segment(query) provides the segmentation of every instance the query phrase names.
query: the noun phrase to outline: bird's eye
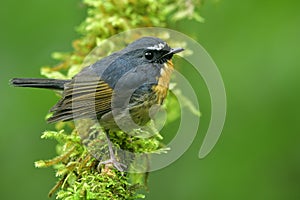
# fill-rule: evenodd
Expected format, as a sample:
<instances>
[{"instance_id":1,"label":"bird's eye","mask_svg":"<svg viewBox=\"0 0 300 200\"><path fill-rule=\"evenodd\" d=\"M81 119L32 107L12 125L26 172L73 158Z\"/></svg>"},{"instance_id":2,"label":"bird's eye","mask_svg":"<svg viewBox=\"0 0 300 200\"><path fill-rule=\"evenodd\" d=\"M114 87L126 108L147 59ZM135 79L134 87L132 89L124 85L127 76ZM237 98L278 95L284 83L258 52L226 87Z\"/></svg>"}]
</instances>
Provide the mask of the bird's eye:
<instances>
[{"instance_id":1,"label":"bird's eye","mask_svg":"<svg viewBox=\"0 0 300 200\"><path fill-rule=\"evenodd\" d=\"M149 51L147 51L147 53L146 51L144 55L147 60L152 60L154 56L153 52Z\"/></svg>"}]
</instances>

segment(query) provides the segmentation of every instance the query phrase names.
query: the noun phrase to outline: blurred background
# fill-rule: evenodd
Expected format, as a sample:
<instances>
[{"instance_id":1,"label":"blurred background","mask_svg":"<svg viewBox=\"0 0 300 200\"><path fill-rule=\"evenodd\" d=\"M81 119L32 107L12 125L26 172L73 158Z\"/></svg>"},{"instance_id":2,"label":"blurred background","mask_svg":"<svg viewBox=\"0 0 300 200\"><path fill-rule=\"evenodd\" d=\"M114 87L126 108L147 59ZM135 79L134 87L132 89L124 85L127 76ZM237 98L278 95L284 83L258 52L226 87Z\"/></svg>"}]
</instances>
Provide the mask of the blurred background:
<instances>
[{"instance_id":1,"label":"blurred background","mask_svg":"<svg viewBox=\"0 0 300 200\"><path fill-rule=\"evenodd\" d=\"M225 83L228 101L228 107L226 123L220 139L212 152L203 160L198 159L198 153L210 116L210 105L208 93L204 83L199 80L199 90L200 106L202 114L199 132L193 144L181 158L168 167L150 174L148 200L167 199L215 200L236 199L251 199L293 200L300 199L300 73L300 56L299 52L300 38L300 2L295 0L286 1L256 0L237 1L237 0L216 2L207 0L199 11L206 20L204 24L186 20L176 24L176 29L196 39L207 50L218 66ZM49 109L58 99L51 91L13 88L7 84L11 77L40 77L40 67L57 63L49 57L53 51L72 51L71 43L77 36L74 28L85 18L85 9L80 6L80 1L61 1L57 0L47 1L33 0L29 1L3 1L0 10L0 70L1 105L0 118L1 127L0 138L0 199L48 199L47 194L56 181L53 169L35 169L33 163L37 160L55 157L55 141L39 139L44 130L54 129L52 125L47 125L44 119Z\"/></svg>"}]
</instances>

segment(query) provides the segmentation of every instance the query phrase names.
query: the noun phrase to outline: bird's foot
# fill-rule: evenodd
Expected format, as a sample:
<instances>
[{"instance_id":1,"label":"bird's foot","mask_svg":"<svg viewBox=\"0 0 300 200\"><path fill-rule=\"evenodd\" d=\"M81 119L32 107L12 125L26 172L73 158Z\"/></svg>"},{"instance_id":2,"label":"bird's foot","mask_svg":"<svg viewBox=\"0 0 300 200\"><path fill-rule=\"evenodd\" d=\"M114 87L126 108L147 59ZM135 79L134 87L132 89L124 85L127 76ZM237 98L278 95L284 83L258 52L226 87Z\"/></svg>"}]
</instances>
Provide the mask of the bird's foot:
<instances>
[{"instance_id":1,"label":"bird's foot","mask_svg":"<svg viewBox=\"0 0 300 200\"><path fill-rule=\"evenodd\" d=\"M109 164L113 165L116 169L122 172L126 170L125 169L128 167L126 165L122 163L117 161L116 158L111 157L111 158L105 161L103 161L99 162L98 166L97 167L98 171L100 171L100 167L103 165L107 165Z\"/></svg>"}]
</instances>

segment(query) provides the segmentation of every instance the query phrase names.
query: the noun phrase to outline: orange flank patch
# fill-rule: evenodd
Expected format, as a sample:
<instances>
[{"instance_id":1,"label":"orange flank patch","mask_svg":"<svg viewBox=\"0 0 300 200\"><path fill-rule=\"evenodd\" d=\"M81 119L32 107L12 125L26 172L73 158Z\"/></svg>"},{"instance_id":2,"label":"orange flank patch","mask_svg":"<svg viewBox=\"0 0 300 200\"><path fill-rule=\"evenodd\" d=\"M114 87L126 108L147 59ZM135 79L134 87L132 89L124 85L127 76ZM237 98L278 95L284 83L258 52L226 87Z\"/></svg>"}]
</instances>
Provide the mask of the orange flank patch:
<instances>
[{"instance_id":1,"label":"orange flank patch","mask_svg":"<svg viewBox=\"0 0 300 200\"><path fill-rule=\"evenodd\" d=\"M163 68L161 68L160 75L161 76L157 77L158 79L158 85L153 86L153 90L156 92L157 96L157 102L158 104L162 104L162 103L165 98L167 94L168 89L171 75L174 68L173 65L172 61L168 60L167 63L165 63Z\"/></svg>"}]
</instances>

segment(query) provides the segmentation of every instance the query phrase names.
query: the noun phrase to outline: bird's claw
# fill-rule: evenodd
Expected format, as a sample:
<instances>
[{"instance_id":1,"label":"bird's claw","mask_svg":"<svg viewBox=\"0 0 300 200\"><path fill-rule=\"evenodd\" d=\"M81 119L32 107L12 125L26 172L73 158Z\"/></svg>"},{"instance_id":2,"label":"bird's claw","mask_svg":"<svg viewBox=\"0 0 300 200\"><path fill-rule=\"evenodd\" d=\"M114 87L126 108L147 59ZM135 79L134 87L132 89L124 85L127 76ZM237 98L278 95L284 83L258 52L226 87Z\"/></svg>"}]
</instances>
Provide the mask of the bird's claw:
<instances>
[{"instance_id":1,"label":"bird's claw","mask_svg":"<svg viewBox=\"0 0 300 200\"><path fill-rule=\"evenodd\" d=\"M112 165L118 170L122 172L128 167L126 165L122 163L117 161L116 159L112 158L111 158L109 159L108 160L99 162L98 167L97 166L98 171L100 171L100 167L103 165L111 164Z\"/></svg>"}]
</instances>

